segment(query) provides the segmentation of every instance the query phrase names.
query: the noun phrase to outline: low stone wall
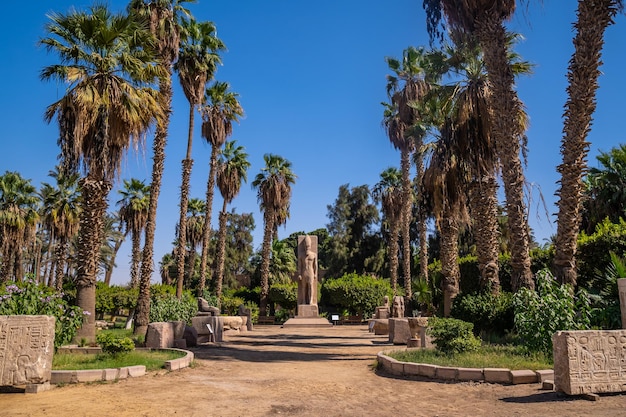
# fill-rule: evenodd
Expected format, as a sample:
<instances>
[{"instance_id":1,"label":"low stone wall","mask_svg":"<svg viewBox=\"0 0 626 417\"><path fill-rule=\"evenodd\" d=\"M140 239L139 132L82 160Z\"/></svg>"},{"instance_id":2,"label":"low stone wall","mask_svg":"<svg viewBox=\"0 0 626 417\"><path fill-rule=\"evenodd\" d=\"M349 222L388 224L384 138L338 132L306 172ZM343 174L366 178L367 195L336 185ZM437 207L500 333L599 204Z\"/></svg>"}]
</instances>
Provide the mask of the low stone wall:
<instances>
[{"instance_id":1,"label":"low stone wall","mask_svg":"<svg viewBox=\"0 0 626 417\"><path fill-rule=\"evenodd\" d=\"M393 375L413 377L423 377L449 381L472 381L505 384L517 384L540 383L552 379L554 374L552 370L541 370L537 371L525 370L511 370L503 368L473 368L451 367L399 361L386 355L386 351L378 352L377 358L379 366L389 373Z\"/></svg>"},{"instance_id":2,"label":"low stone wall","mask_svg":"<svg viewBox=\"0 0 626 417\"><path fill-rule=\"evenodd\" d=\"M559 331L553 335L553 346L555 381L555 390L571 395L598 393L607 393L626 392L626 330L589 330L587 331Z\"/></svg>"}]
</instances>

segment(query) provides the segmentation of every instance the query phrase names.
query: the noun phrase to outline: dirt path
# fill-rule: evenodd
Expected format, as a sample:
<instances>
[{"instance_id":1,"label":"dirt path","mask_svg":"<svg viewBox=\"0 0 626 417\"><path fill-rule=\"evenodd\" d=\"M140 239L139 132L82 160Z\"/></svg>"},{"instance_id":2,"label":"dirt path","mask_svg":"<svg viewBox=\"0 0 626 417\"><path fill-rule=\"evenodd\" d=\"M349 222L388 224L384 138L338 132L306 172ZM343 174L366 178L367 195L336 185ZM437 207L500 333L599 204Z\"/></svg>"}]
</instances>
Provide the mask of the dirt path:
<instances>
[{"instance_id":1,"label":"dirt path","mask_svg":"<svg viewBox=\"0 0 626 417\"><path fill-rule=\"evenodd\" d=\"M447 383L424 380L409 380L376 373L373 369L376 352L391 349L386 336L374 336L363 326L339 326L326 329L298 329L275 326L257 326L253 332L227 336L221 346L212 345L195 348L196 362L193 367L169 373L162 371L136 378L110 383L68 385L38 394L0 394L0 416L276 416L468 416L626 416L626 395L603 396L596 402L561 396L553 392L540 391L540 384L509 386L481 383Z\"/></svg>"}]
</instances>

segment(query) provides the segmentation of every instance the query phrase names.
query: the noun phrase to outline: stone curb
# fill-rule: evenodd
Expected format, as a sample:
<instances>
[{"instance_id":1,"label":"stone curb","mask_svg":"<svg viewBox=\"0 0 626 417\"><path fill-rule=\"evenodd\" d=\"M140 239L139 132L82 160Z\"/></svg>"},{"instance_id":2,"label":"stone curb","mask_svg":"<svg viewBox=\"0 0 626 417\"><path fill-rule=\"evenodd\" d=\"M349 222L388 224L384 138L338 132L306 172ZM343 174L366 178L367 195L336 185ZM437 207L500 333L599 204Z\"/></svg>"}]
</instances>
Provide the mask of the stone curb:
<instances>
[{"instance_id":1,"label":"stone curb","mask_svg":"<svg viewBox=\"0 0 626 417\"><path fill-rule=\"evenodd\" d=\"M138 377L146 375L146 368L142 365L124 367L89 370L52 370L51 375L50 384L61 384L90 382L107 381L113 381L121 379L126 379L130 377ZM188 367L194 359L193 352L181 349L169 348L165 350L172 350L187 353L184 357L167 361L165 362L164 366L166 370L170 371L182 369Z\"/></svg>"},{"instance_id":2,"label":"stone curb","mask_svg":"<svg viewBox=\"0 0 626 417\"><path fill-rule=\"evenodd\" d=\"M541 383L547 379L554 379L554 374L553 370L540 370L536 371L524 370L512 370L501 368L459 368L426 364L421 364L406 362L401 362L386 355L386 353L392 351L382 351L377 354L378 364L387 372L393 375L400 376L418 376L448 381L473 381L515 385L520 384ZM393 349L394 352L399 350Z\"/></svg>"}]
</instances>

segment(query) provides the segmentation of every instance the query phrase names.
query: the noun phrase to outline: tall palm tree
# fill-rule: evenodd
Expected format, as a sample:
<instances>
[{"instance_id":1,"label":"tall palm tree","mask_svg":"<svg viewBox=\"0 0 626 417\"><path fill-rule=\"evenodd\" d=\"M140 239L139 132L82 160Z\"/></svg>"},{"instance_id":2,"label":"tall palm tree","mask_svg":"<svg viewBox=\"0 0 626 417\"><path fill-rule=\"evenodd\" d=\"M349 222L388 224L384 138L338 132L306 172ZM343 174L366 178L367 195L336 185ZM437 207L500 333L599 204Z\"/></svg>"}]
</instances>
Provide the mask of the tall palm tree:
<instances>
[{"instance_id":1,"label":"tall palm tree","mask_svg":"<svg viewBox=\"0 0 626 417\"><path fill-rule=\"evenodd\" d=\"M206 207L204 200L196 198L189 199L186 221L186 241L189 249L188 262L188 275L187 282L191 282L195 271L196 255L197 257L196 249L201 245L202 241Z\"/></svg>"},{"instance_id":2,"label":"tall palm tree","mask_svg":"<svg viewBox=\"0 0 626 417\"><path fill-rule=\"evenodd\" d=\"M104 239L103 246L106 245L110 246L110 255L108 258L108 263L105 268L104 285L110 286L113 271L116 266L115 261L118 253L126 237L126 236L123 232L124 226L122 220L121 220L119 211L108 213L105 217L104 228Z\"/></svg>"},{"instance_id":3,"label":"tall palm tree","mask_svg":"<svg viewBox=\"0 0 626 417\"><path fill-rule=\"evenodd\" d=\"M55 243L56 273L54 285L58 291L62 291L63 281L63 273L67 258L70 240L78 233L79 220L81 208L80 203L80 194L78 187L79 176L76 172L65 176L62 172L58 166L54 171L49 171L49 176L56 180L56 186L44 182L40 193L42 200L42 214L44 227L49 230L51 238Z\"/></svg>"},{"instance_id":4,"label":"tall palm tree","mask_svg":"<svg viewBox=\"0 0 626 417\"><path fill-rule=\"evenodd\" d=\"M375 200L380 202L385 219L388 225L388 246L389 268L391 283L393 289L394 295L397 295L398 267L399 263L398 253L399 247L398 243L402 208L402 176L396 167L390 167L380 174L381 179L374 187L372 193Z\"/></svg>"},{"instance_id":5,"label":"tall palm tree","mask_svg":"<svg viewBox=\"0 0 626 417\"><path fill-rule=\"evenodd\" d=\"M95 293L99 254L103 231L103 224L111 182L118 174L122 158L132 144L141 142L148 128L162 115L160 103L156 92L150 85L161 73L155 61L152 36L136 18L120 14L113 14L103 5L95 5L87 11L71 11L68 15L52 13L46 29L50 36L41 40L41 44L59 56L61 63L44 68L40 76L45 80L58 80L68 84L67 94L47 108L45 118L49 123L55 115L59 123L62 167L71 173L81 167L86 175L81 181L82 205L78 246L77 295L77 305L90 314L75 337L93 341L95 337Z\"/></svg>"},{"instance_id":6,"label":"tall palm tree","mask_svg":"<svg viewBox=\"0 0 626 417\"><path fill-rule=\"evenodd\" d=\"M403 51L403 56L401 60L389 57L386 58L387 64L394 75L387 75L387 90L391 103L386 105L383 122L391 142L401 153L402 187L403 191L401 229L403 258L403 275L406 298L410 299L412 294L411 281L411 261L410 226L414 196L410 178L411 154L417 149L421 149L426 131L421 124L421 117L417 104L426 98L432 82L440 78L441 72L435 69L435 59L436 53L428 52L423 48L409 47Z\"/></svg>"},{"instance_id":7,"label":"tall palm tree","mask_svg":"<svg viewBox=\"0 0 626 417\"><path fill-rule=\"evenodd\" d=\"M158 119L153 146L153 164L152 169L149 210L146 224L142 257L139 294L137 304L135 327L134 334L145 334L149 322L150 300L150 286L154 264L154 242L158 200L160 194L165 158L165 151L172 108L172 99L173 95L172 84L173 65L177 61L180 45L180 30L181 22L191 14L184 6L194 0L131 0L128 7L129 12L147 19L150 30L157 42L157 54L163 74L159 80L159 103L164 116Z\"/></svg>"},{"instance_id":8,"label":"tall palm tree","mask_svg":"<svg viewBox=\"0 0 626 417\"><path fill-rule=\"evenodd\" d=\"M265 165L257 175L252 183L253 188L257 188L257 199L264 218L264 231L262 249L260 315L267 316L267 309L269 290L270 259L272 239L276 228L285 222L289 215L291 192L291 187L295 182L296 176L291 169L291 162L280 156L272 154L264 154Z\"/></svg>"},{"instance_id":9,"label":"tall palm tree","mask_svg":"<svg viewBox=\"0 0 626 417\"><path fill-rule=\"evenodd\" d=\"M525 179L520 154L524 133L518 119L523 107L514 88L514 74L509 63L504 22L512 17L516 7L516 0L426 0L424 4L427 12L429 29L436 27L437 15L441 18L442 9L452 30L475 35L484 53L483 57L490 85L491 92L488 96L490 111L498 116L492 119L491 128L501 166L506 200L506 208L509 221L511 240L510 244L513 290L525 287L533 289L534 284L529 251L529 232L524 194Z\"/></svg>"},{"instance_id":10,"label":"tall palm tree","mask_svg":"<svg viewBox=\"0 0 626 417\"><path fill-rule=\"evenodd\" d=\"M577 281L575 258L578 233L581 223L581 209L583 190L582 178L587 167L587 156L589 145L586 138L591 128L592 116L596 106L595 96L600 74L601 56L606 28L611 24L619 9L624 9L622 0L578 1L577 21L574 25L576 32L573 54L569 64L568 75L568 98L565 105L563 135L561 150L563 161L556 170L561 174L558 203L557 231L556 235L554 265L555 273L560 282L575 286Z\"/></svg>"},{"instance_id":11,"label":"tall palm tree","mask_svg":"<svg viewBox=\"0 0 626 417\"><path fill-rule=\"evenodd\" d=\"M193 164L192 153L193 134L195 110L203 101L206 84L209 79L213 78L217 66L221 61L217 51L225 49L223 42L217 38L215 26L212 22L198 22L193 19L190 19L183 24L183 35L178 60L175 67L178 73L180 82L186 97L190 104L187 149L185 158L182 162L182 176L179 223L178 256L177 262L178 270L178 280L182 281L184 277L184 266L186 242L186 226L187 208L191 173Z\"/></svg>"},{"instance_id":12,"label":"tall palm tree","mask_svg":"<svg viewBox=\"0 0 626 417\"><path fill-rule=\"evenodd\" d=\"M449 317L453 300L459 292L459 286L460 272L458 262L458 244L459 230L462 225L467 223L469 219L467 211L465 188L466 169L464 160L458 157L456 146L458 139L453 136L458 133L453 129L453 121L448 118L440 129L441 137L437 144L429 166L424 175L424 181L425 189L431 200L436 222L441 236L440 250L442 281L444 293L444 316Z\"/></svg>"},{"instance_id":13,"label":"tall palm tree","mask_svg":"<svg viewBox=\"0 0 626 417\"><path fill-rule=\"evenodd\" d=\"M227 222L228 216L227 207L239 193L242 182L247 182L247 171L251 165L248 159L248 155L242 146L237 146L236 141L227 141L217 164L217 185L223 198L223 205L219 217L219 228L217 248L216 287L216 294L219 304L221 296L224 277L225 250L226 244Z\"/></svg>"},{"instance_id":14,"label":"tall palm tree","mask_svg":"<svg viewBox=\"0 0 626 417\"><path fill-rule=\"evenodd\" d=\"M203 117L202 135L211 146L210 168L207 182L205 223L204 224L200 270L200 284L198 290L200 295L205 287L208 253L208 249L210 242L212 208L215 182L217 159L220 149L232 133L232 121L238 121L243 114L243 110L237 98L239 94L229 91L229 83L215 81L206 91L206 105L201 109Z\"/></svg>"},{"instance_id":15,"label":"tall palm tree","mask_svg":"<svg viewBox=\"0 0 626 417\"><path fill-rule=\"evenodd\" d=\"M139 279L141 256L141 235L146 226L148 212L150 188L145 182L134 178L128 180L124 180L124 188L118 191L122 198L116 202L120 208L119 211L120 219L125 229L125 234L130 233L132 243L130 281L131 288L138 288L139 284Z\"/></svg>"},{"instance_id":16,"label":"tall palm tree","mask_svg":"<svg viewBox=\"0 0 626 417\"><path fill-rule=\"evenodd\" d=\"M272 285L277 284L288 284L293 282L292 278L297 270L297 258L292 246L289 245L286 241L275 239L271 245L270 268L270 282Z\"/></svg>"},{"instance_id":17,"label":"tall palm tree","mask_svg":"<svg viewBox=\"0 0 626 417\"><path fill-rule=\"evenodd\" d=\"M25 179L17 172L6 171L0 178L0 246L2 257L2 269L0 273L0 283L5 283L10 280L22 281L22 252L34 236L38 219L37 208L39 201L35 188L29 180Z\"/></svg>"}]
</instances>

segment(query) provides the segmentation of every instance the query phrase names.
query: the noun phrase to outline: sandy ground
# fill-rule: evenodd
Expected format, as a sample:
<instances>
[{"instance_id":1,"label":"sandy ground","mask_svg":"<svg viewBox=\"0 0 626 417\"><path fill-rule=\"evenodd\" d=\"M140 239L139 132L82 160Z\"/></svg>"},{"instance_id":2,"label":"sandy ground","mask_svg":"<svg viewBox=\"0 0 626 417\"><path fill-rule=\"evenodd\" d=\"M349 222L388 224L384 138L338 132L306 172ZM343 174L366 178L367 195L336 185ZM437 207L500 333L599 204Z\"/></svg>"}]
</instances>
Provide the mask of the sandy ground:
<instances>
[{"instance_id":1,"label":"sandy ground","mask_svg":"<svg viewBox=\"0 0 626 417\"><path fill-rule=\"evenodd\" d=\"M192 349L196 355L194 367L172 372L159 371L137 378L105 383L66 385L38 394L0 393L0 416L288 416L606 416L626 416L626 395L604 395L596 402L541 390L540 384L510 386L482 383L452 383L400 378L377 372L374 368L376 352L393 348L385 336L376 336L368 332L366 326L338 326L323 329L282 328L278 326L257 326L254 331L235 335L226 334L224 343L207 345Z\"/></svg>"}]
</instances>

